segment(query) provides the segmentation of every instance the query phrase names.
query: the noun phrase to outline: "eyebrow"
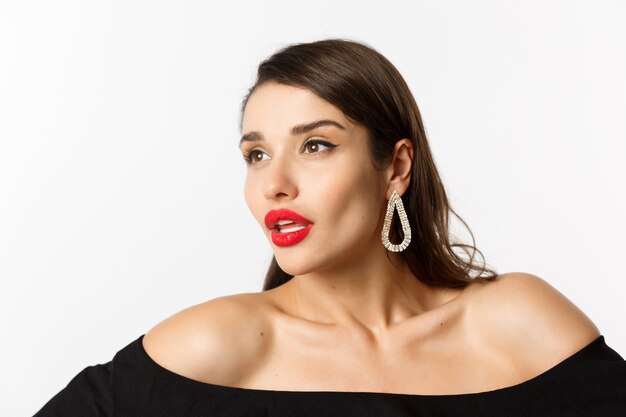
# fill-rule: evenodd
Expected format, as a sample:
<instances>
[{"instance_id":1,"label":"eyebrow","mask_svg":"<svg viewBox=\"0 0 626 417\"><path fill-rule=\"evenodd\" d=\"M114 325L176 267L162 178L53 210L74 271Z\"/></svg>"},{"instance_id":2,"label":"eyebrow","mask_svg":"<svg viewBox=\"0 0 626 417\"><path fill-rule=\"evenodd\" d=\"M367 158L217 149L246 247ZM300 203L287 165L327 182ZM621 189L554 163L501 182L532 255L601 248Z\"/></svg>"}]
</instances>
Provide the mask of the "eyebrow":
<instances>
[{"instance_id":1,"label":"eyebrow","mask_svg":"<svg viewBox=\"0 0 626 417\"><path fill-rule=\"evenodd\" d=\"M327 126L333 126L342 130L347 130L344 126L337 122L333 120L329 119L323 119L307 123L293 126L290 130L292 136L300 135L308 132L320 127ZM264 139L263 135L259 132L255 131L251 131L243 135L239 143L239 148L245 142L254 142L263 141Z\"/></svg>"}]
</instances>

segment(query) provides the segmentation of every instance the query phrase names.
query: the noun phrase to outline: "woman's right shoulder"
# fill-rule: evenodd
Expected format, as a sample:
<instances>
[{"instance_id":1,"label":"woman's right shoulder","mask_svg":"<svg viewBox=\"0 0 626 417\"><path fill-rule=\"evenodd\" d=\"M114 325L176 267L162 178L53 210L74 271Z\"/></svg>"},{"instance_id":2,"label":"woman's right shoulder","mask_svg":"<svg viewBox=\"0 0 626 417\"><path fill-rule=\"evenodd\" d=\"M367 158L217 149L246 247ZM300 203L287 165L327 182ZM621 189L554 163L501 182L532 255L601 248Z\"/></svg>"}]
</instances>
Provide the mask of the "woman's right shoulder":
<instances>
[{"instance_id":1,"label":"woman's right shoulder","mask_svg":"<svg viewBox=\"0 0 626 417\"><path fill-rule=\"evenodd\" d=\"M221 385L237 386L239 382L252 372L269 345L270 328L269 315L265 313L269 307L262 293L244 293L218 297L180 311L157 324L144 335L142 342L145 351L157 364L173 372L198 381Z\"/></svg>"}]
</instances>

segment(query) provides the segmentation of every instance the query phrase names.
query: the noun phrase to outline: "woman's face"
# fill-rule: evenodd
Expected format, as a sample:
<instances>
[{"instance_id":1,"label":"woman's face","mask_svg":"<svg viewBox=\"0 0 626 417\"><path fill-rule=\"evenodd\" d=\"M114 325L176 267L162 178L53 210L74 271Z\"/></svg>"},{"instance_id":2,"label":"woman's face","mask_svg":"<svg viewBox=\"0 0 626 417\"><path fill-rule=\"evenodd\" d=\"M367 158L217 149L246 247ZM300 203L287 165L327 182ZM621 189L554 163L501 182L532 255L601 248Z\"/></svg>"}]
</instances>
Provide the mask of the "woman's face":
<instances>
[{"instance_id":1,"label":"woman's face","mask_svg":"<svg viewBox=\"0 0 626 417\"><path fill-rule=\"evenodd\" d=\"M252 213L261 226L272 246L277 262L285 272L294 275L301 275L331 267L336 267L361 259L373 250L385 250L379 238L386 205L386 191L383 172L375 170L369 153L365 128L350 121L338 108L306 89L274 83L266 83L256 89L247 102L243 117L241 152L249 157L245 187L245 200ZM272 210L288 209L301 215L313 225L282 226L286 233L270 230L266 224L266 215ZM304 231L291 233L287 230L307 226ZM313 127L312 123L326 120Z\"/></svg>"}]
</instances>

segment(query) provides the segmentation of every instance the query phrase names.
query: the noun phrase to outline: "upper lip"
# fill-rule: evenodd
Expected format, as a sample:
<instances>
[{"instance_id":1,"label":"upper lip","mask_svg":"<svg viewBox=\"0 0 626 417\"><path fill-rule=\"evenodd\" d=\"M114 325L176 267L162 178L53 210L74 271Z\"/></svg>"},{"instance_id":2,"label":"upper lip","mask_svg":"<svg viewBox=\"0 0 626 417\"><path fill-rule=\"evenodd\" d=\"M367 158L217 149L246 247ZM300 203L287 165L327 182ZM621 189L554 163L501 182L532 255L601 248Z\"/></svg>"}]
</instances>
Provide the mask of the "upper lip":
<instances>
[{"instance_id":1,"label":"upper lip","mask_svg":"<svg viewBox=\"0 0 626 417\"><path fill-rule=\"evenodd\" d=\"M271 210L265 215L264 222L268 229L274 229L280 220L291 220L296 223L305 224L312 224L312 222L300 214L288 209L284 208L283 209Z\"/></svg>"}]
</instances>

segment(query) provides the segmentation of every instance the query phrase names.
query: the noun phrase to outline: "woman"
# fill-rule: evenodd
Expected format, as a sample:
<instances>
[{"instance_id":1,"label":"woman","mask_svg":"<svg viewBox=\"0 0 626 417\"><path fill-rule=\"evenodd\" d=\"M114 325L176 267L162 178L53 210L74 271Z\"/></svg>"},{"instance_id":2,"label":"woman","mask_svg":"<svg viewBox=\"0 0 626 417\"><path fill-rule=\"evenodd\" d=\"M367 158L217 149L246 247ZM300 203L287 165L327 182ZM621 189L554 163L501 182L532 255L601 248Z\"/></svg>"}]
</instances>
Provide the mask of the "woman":
<instances>
[{"instance_id":1,"label":"woman","mask_svg":"<svg viewBox=\"0 0 626 417\"><path fill-rule=\"evenodd\" d=\"M587 316L542 278L524 273L499 274L475 261L476 247L452 242L447 223L450 207L428 145L419 110L403 78L387 59L364 44L341 39L290 45L259 65L258 78L243 101L240 148L248 167L244 197L275 253L262 292L223 296L186 309L165 320L118 352L111 362L86 368L40 410L37 416L75 415L122 416L474 416L614 416L626 413L626 361L606 344L603 335Z\"/></svg>"}]
</instances>

